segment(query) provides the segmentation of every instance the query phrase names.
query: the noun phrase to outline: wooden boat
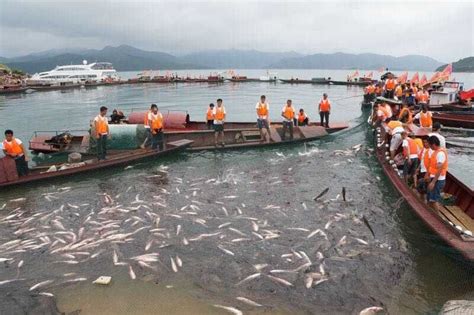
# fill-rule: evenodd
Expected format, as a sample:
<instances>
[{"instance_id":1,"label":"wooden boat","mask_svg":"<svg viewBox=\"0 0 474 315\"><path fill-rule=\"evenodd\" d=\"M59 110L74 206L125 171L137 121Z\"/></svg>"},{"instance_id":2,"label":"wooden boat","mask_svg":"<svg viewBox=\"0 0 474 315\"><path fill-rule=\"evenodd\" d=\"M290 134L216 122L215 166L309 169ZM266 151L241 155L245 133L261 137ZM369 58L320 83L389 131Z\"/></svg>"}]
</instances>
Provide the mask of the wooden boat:
<instances>
[{"instance_id":1,"label":"wooden boat","mask_svg":"<svg viewBox=\"0 0 474 315\"><path fill-rule=\"evenodd\" d=\"M219 75L211 75L207 77L207 82L210 83L220 83L224 82L224 77L223 77Z\"/></svg>"},{"instance_id":2,"label":"wooden boat","mask_svg":"<svg viewBox=\"0 0 474 315\"><path fill-rule=\"evenodd\" d=\"M245 76L232 76L232 77L227 79L228 81L233 82L258 82L261 80L258 78L249 78Z\"/></svg>"},{"instance_id":3,"label":"wooden boat","mask_svg":"<svg viewBox=\"0 0 474 315\"><path fill-rule=\"evenodd\" d=\"M47 168L53 167L53 165L44 166L31 169L29 175L20 177L17 174L14 160L8 157L0 158L0 187L10 186L23 184L62 177L119 166L128 165L139 160L161 157L184 149L191 145L192 141L182 138L178 141L166 142L166 147L163 151L159 151L150 149L140 149L123 152L110 152L105 160L98 162L96 158L92 158L79 163L71 164L61 169L61 165L54 165L59 170L53 171L47 171Z\"/></svg>"},{"instance_id":4,"label":"wooden boat","mask_svg":"<svg viewBox=\"0 0 474 315\"><path fill-rule=\"evenodd\" d=\"M29 143L29 150L34 154L42 153L49 154L63 152L70 152L87 153L89 146L89 140L90 136L87 131L67 131L63 132L35 131Z\"/></svg>"},{"instance_id":5,"label":"wooden boat","mask_svg":"<svg viewBox=\"0 0 474 315\"><path fill-rule=\"evenodd\" d=\"M29 88L39 91L60 90L79 88L83 86L83 84L76 83L70 82L61 82L57 84L56 83L52 84L38 84L28 85Z\"/></svg>"},{"instance_id":6,"label":"wooden boat","mask_svg":"<svg viewBox=\"0 0 474 315\"><path fill-rule=\"evenodd\" d=\"M312 78L311 80L312 84L330 84L330 78L327 79L323 77L324 78L320 78L316 77L317 78Z\"/></svg>"},{"instance_id":7,"label":"wooden boat","mask_svg":"<svg viewBox=\"0 0 474 315\"><path fill-rule=\"evenodd\" d=\"M448 172L444 192L454 197L454 204L449 206L442 206L439 214L422 200L414 190L410 188L386 160L386 155L388 148L383 144L377 145L376 154L377 158L385 174L389 178L393 185L410 206L418 217L436 234L451 247L457 250L469 261L474 261L474 239L471 234L474 233L474 193L472 189L468 187L460 181L452 174ZM380 135L385 143L389 143L389 137L385 129L380 127ZM415 134L422 136L426 136L427 130L413 128Z\"/></svg>"},{"instance_id":8,"label":"wooden boat","mask_svg":"<svg viewBox=\"0 0 474 315\"><path fill-rule=\"evenodd\" d=\"M321 138L335 132L348 128L348 124L335 122L330 124L330 128L321 127L318 123L312 123L308 126L300 127L294 127L294 139L285 141L282 138L282 123L271 123L270 132L271 143L260 143L260 133L258 128L256 122L226 122L224 127L225 135L225 147L214 145L214 130L209 130L205 122L191 121L187 112L171 111L167 112L163 112L165 129L165 139L168 141L177 141L181 139L188 139L193 141L189 149L194 151L199 150L210 150L236 148L243 148L267 146L285 143L305 142ZM127 121L130 124L142 124L146 112L131 112Z\"/></svg>"},{"instance_id":9,"label":"wooden boat","mask_svg":"<svg viewBox=\"0 0 474 315\"><path fill-rule=\"evenodd\" d=\"M372 84L372 81L341 81L331 80L329 83L329 84L336 85L355 86L361 86L363 87Z\"/></svg>"},{"instance_id":10,"label":"wooden boat","mask_svg":"<svg viewBox=\"0 0 474 315\"><path fill-rule=\"evenodd\" d=\"M299 78L293 79L293 78L291 79L279 79L279 81L283 83L296 84L313 84L313 82L312 80L298 79Z\"/></svg>"},{"instance_id":11,"label":"wooden boat","mask_svg":"<svg viewBox=\"0 0 474 315\"><path fill-rule=\"evenodd\" d=\"M6 85L1 88L0 89L0 95L3 94L10 94L23 93L30 88L16 85Z\"/></svg>"},{"instance_id":12,"label":"wooden boat","mask_svg":"<svg viewBox=\"0 0 474 315\"><path fill-rule=\"evenodd\" d=\"M444 112L433 112L433 120L438 122L445 126L456 127L469 128L474 129L474 111L448 111Z\"/></svg>"}]
</instances>

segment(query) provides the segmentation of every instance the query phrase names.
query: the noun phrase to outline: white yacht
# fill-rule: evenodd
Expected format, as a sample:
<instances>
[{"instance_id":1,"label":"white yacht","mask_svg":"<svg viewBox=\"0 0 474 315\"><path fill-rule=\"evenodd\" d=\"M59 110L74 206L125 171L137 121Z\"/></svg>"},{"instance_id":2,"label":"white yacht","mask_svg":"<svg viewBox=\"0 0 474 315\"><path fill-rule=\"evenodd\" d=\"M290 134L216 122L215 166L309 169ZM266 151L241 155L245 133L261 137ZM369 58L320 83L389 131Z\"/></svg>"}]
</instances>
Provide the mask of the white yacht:
<instances>
[{"instance_id":1,"label":"white yacht","mask_svg":"<svg viewBox=\"0 0 474 315\"><path fill-rule=\"evenodd\" d=\"M29 83L40 84L60 84L64 83L73 84L77 84L93 82L110 82L119 80L119 77L116 71L113 67L111 63L105 62L99 62L88 64L86 60L84 60L82 65L71 65L57 66L54 70L34 74L29 81Z\"/></svg>"}]
</instances>

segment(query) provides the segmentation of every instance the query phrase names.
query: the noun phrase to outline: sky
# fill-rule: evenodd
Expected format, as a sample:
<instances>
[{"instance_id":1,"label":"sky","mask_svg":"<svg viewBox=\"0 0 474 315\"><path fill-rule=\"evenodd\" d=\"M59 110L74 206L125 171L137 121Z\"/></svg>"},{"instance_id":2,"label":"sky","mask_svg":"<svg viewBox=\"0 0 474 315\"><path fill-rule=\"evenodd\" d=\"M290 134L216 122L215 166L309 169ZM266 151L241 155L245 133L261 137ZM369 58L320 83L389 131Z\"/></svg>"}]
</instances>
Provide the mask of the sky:
<instances>
[{"instance_id":1,"label":"sky","mask_svg":"<svg viewBox=\"0 0 474 315\"><path fill-rule=\"evenodd\" d=\"M384 0L366 1L335 0L331 1L249 1L245 0L197 1L134 1L102 0L90 1L0 0L0 56L9 57L52 49L79 48L101 49L105 46L127 44L141 49L179 54L212 49L252 49L271 52L294 51L305 54L342 52L351 53L364 53L368 52L398 56L411 54L426 55L443 62L455 61L461 58L474 55L474 0L458 1L388 1Z\"/></svg>"}]
</instances>

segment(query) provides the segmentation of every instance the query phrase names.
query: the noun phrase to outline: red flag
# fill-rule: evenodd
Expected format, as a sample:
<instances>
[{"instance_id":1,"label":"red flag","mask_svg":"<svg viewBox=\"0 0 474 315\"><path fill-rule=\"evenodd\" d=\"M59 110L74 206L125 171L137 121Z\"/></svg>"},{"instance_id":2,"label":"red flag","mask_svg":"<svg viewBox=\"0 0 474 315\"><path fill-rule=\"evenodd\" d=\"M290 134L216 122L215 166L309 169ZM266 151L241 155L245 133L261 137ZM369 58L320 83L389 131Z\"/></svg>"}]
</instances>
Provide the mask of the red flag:
<instances>
[{"instance_id":1,"label":"red flag","mask_svg":"<svg viewBox=\"0 0 474 315\"><path fill-rule=\"evenodd\" d=\"M402 84L406 82L408 78L408 72L406 72L404 73L398 77L398 83Z\"/></svg>"},{"instance_id":2,"label":"red flag","mask_svg":"<svg viewBox=\"0 0 474 315\"><path fill-rule=\"evenodd\" d=\"M441 74L440 72L435 72L431 78L430 77L429 83L433 83L439 81Z\"/></svg>"},{"instance_id":3,"label":"red flag","mask_svg":"<svg viewBox=\"0 0 474 315\"><path fill-rule=\"evenodd\" d=\"M372 70L370 73L365 76L367 78L372 79L373 75L373 74Z\"/></svg>"},{"instance_id":4,"label":"red flag","mask_svg":"<svg viewBox=\"0 0 474 315\"><path fill-rule=\"evenodd\" d=\"M452 72L452 64L448 64L443 70L440 74L438 78L438 81L448 81Z\"/></svg>"},{"instance_id":5,"label":"red flag","mask_svg":"<svg viewBox=\"0 0 474 315\"><path fill-rule=\"evenodd\" d=\"M379 68L378 72L383 73L385 71L385 67L380 67L382 68Z\"/></svg>"},{"instance_id":6,"label":"red flag","mask_svg":"<svg viewBox=\"0 0 474 315\"><path fill-rule=\"evenodd\" d=\"M419 83L420 83L421 86L423 86L427 84L428 83L426 75L424 74L421 79Z\"/></svg>"},{"instance_id":7,"label":"red flag","mask_svg":"<svg viewBox=\"0 0 474 315\"><path fill-rule=\"evenodd\" d=\"M412 83L417 84L419 81L419 74L418 72L414 74L410 81L410 83Z\"/></svg>"}]
</instances>

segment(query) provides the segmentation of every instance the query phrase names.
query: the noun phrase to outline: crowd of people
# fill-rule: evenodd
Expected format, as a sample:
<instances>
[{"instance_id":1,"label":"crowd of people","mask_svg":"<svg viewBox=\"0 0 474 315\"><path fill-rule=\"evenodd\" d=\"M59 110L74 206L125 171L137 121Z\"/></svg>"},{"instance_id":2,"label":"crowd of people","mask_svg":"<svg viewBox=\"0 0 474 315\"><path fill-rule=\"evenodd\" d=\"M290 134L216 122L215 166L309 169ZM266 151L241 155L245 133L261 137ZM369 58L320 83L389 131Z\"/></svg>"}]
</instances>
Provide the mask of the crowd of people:
<instances>
[{"instance_id":1,"label":"crowd of people","mask_svg":"<svg viewBox=\"0 0 474 315\"><path fill-rule=\"evenodd\" d=\"M437 121L433 123L432 114L429 110L429 94L422 88L417 92L416 97L412 98L414 89L419 89L416 85L397 84L393 78L388 78L384 85L368 86L366 93L372 92L373 87L380 89L373 93L382 95L386 98L396 99L400 97L401 105L395 102L387 102L382 99L378 99L374 102L372 119L375 126L384 128L390 136L389 152L386 159L397 165L403 164L403 177L407 184L412 184L420 195L426 198L427 202L437 210L439 206L448 168L448 156L445 138L440 134L441 126ZM429 132L428 136L422 139L415 136L420 127Z\"/></svg>"}]
</instances>

